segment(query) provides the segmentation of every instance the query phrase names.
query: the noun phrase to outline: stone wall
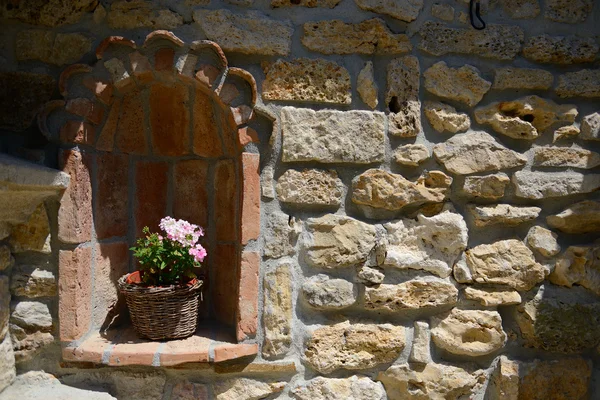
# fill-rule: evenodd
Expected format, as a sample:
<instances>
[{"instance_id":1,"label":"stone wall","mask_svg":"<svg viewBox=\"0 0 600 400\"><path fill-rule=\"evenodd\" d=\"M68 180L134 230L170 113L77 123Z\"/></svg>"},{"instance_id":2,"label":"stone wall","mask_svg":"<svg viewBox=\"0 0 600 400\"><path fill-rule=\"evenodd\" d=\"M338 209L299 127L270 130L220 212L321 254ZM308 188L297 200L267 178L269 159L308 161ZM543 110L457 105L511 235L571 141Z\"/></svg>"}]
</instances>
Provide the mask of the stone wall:
<instances>
[{"instance_id":1,"label":"stone wall","mask_svg":"<svg viewBox=\"0 0 600 400\"><path fill-rule=\"evenodd\" d=\"M404 0L389 2L370 0L323 0L49 1L1 1L0 150L51 167L60 167L61 127L69 120L93 121L94 115L75 112L57 113L37 124L40 107L64 93L61 71L73 63L96 65L101 42L108 36L125 36L141 46L149 31L170 30L187 44L206 38L220 44L231 65L251 72L258 90L255 118L247 123L258 135L243 150L260 156L261 199L260 238L248 241L248 249L260 251L257 356L224 363L183 364L173 368L143 367L108 367L62 360L58 333L57 263L59 249L79 244L61 239L57 203L48 201L0 236L0 337L0 360L14 356L19 373L44 369L72 386L105 390L120 399L410 399L582 399L599 397L600 291L599 268L600 190L600 71L598 67L600 8L591 0L482 0L482 16L488 26L481 31L469 27L468 0ZM0 369L0 386L12 380L12 372ZM85 146L75 140L68 147Z\"/></svg>"}]
</instances>

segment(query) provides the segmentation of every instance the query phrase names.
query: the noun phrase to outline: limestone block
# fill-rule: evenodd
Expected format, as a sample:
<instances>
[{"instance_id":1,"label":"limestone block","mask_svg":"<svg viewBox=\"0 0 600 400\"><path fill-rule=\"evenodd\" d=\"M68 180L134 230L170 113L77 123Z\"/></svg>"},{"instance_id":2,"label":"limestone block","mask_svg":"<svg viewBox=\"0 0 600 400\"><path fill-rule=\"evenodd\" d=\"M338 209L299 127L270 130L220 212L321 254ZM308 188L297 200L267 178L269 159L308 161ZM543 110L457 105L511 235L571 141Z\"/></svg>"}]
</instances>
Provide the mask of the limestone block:
<instances>
[{"instance_id":1,"label":"limestone block","mask_svg":"<svg viewBox=\"0 0 600 400\"><path fill-rule=\"evenodd\" d=\"M16 376L15 361L12 344L11 340L10 335L6 335L0 342L0 391L5 390L14 380ZM20 392L18 399L23 399L22 394ZM6 397L6 392L3 392L3 397Z\"/></svg>"},{"instance_id":2,"label":"limestone block","mask_svg":"<svg viewBox=\"0 0 600 400\"><path fill-rule=\"evenodd\" d=\"M457 134L445 142L434 146L433 153L437 160L443 164L451 173L463 175L488 171L494 171L522 166L526 163L526 157L505 147L498 142L490 135L484 132L469 132L461 134Z\"/></svg>"},{"instance_id":3,"label":"limestone block","mask_svg":"<svg viewBox=\"0 0 600 400\"><path fill-rule=\"evenodd\" d=\"M424 104L424 112L427 118L434 129L439 132L443 132L446 131L451 133L455 133L469 129L470 125L470 117L465 113L460 113L452 106L439 102L426 101Z\"/></svg>"},{"instance_id":4,"label":"limestone block","mask_svg":"<svg viewBox=\"0 0 600 400\"><path fill-rule=\"evenodd\" d=\"M458 68L450 68L444 61L440 61L425 71L423 75L425 79L424 87L431 93L443 98L461 102L466 104L471 107L479 103L483 97L490 89L491 83L482 78L478 69L470 65L466 64Z\"/></svg>"},{"instance_id":5,"label":"limestone block","mask_svg":"<svg viewBox=\"0 0 600 400\"><path fill-rule=\"evenodd\" d=\"M559 140L566 139L572 139L580 133L580 129L578 126L574 125L568 125L559 128L555 130L553 138L553 143Z\"/></svg>"},{"instance_id":6,"label":"limestone block","mask_svg":"<svg viewBox=\"0 0 600 400\"><path fill-rule=\"evenodd\" d=\"M2 271L6 269L14 264L14 259L11 253L10 248L9 246L3 245L1 246L0 247L0 271Z\"/></svg>"},{"instance_id":7,"label":"limestone block","mask_svg":"<svg viewBox=\"0 0 600 400\"><path fill-rule=\"evenodd\" d=\"M263 319L265 332L262 353L264 358L272 358L281 356L285 354L289 351L291 344L291 327L293 315L292 303L291 268L289 264L281 264L274 271L266 272L264 280L264 302Z\"/></svg>"},{"instance_id":8,"label":"limestone block","mask_svg":"<svg viewBox=\"0 0 600 400\"><path fill-rule=\"evenodd\" d=\"M562 147L538 147L533 150L534 154L533 165L541 167L568 167L582 169L591 169L600 165L600 154L585 149L570 147L572 148Z\"/></svg>"},{"instance_id":9,"label":"limestone block","mask_svg":"<svg viewBox=\"0 0 600 400\"><path fill-rule=\"evenodd\" d=\"M587 246L569 246L556 262L554 270L549 276L549 280L556 285L571 287L575 284L585 287L597 295L600 295L600 276L598 272L600 269L600 245L591 245Z\"/></svg>"},{"instance_id":10,"label":"limestone block","mask_svg":"<svg viewBox=\"0 0 600 400\"><path fill-rule=\"evenodd\" d=\"M569 23L577 23L584 22L588 16L592 11L594 0L579 0L575 1L569 0L547 0L545 3L545 11L544 16L545 18L556 22Z\"/></svg>"},{"instance_id":11,"label":"limestone block","mask_svg":"<svg viewBox=\"0 0 600 400\"><path fill-rule=\"evenodd\" d=\"M536 17L540 12L540 6L538 0L503 0L502 4L504 11L510 18L517 19L531 19Z\"/></svg>"},{"instance_id":12,"label":"limestone block","mask_svg":"<svg viewBox=\"0 0 600 400\"><path fill-rule=\"evenodd\" d=\"M347 321L338 324L317 328L307 342L304 354L304 359L307 364L322 374L328 374L339 369L355 370L372 368L378 365L394 361L405 346L405 328L401 326L394 326L390 324L371 324L351 323Z\"/></svg>"},{"instance_id":13,"label":"limestone block","mask_svg":"<svg viewBox=\"0 0 600 400\"><path fill-rule=\"evenodd\" d=\"M600 140L600 112L596 112L594 113L583 117L581 124L581 138L585 140L593 140L597 141Z\"/></svg>"},{"instance_id":14,"label":"limestone block","mask_svg":"<svg viewBox=\"0 0 600 400\"><path fill-rule=\"evenodd\" d=\"M454 20L455 10L450 4L438 3L434 3L431 7L431 15L436 18L446 21L450 22Z\"/></svg>"},{"instance_id":15,"label":"limestone block","mask_svg":"<svg viewBox=\"0 0 600 400\"><path fill-rule=\"evenodd\" d=\"M420 68L418 59L412 55L392 60L388 65L387 72L387 85L386 100L389 124L389 133L395 136L406 137L415 137L422 130L421 121L421 104L419 98L420 76Z\"/></svg>"},{"instance_id":16,"label":"limestone block","mask_svg":"<svg viewBox=\"0 0 600 400\"><path fill-rule=\"evenodd\" d=\"M557 229L563 232L573 234L580 234L600 231L600 202L588 200L580 202L568 207L558 214L548 216L546 220L549 226Z\"/></svg>"},{"instance_id":17,"label":"limestone block","mask_svg":"<svg viewBox=\"0 0 600 400\"><path fill-rule=\"evenodd\" d=\"M430 157L429 151L425 145L419 144L407 144L409 145L399 146L394 152L393 158L396 163L406 166L417 166L426 160Z\"/></svg>"},{"instance_id":18,"label":"limestone block","mask_svg":"<svg viewBox=\"0 0 600 400\"><path fill-rule=\"evenodd\" d=\"M8 330L8 325L10 314L10 305L11 295L9 289L9 276L0 275L0 338L4 338L4 337Z\"/></svg>"},{"instance_id":19,"label":"limestone block","mask_svg":"<svg viewBox=\"0 0 600 400\"><path fill-rule=\"evenodd\" d=\"M537 138L549 127L558 122L573 123L578 113L575 105L559 105L550 100L546 100L536 96L529 96L512 101L493 103L487 106L480 107L475 110L475 117L478 123L491 125L493 129L497 132L516 139L526 139L531 140Z\"/></svg>"},{"instance_id":20,"label":"limestone block","mask_svg":"<svg viewBox=\"0 0 600 400\"><path fill-rule=\"evenodd\" d=\"M99 25L103 23L107 15L107 12L105 8L102 4L98 4L96 8L93 13L93 20L95 24Z\"/></svg>"},{"instance_id":21,"label":"limestone block","mask_svg":"<svg viewBox=\"0 0 600 400\"><path fill-rule=\"evenodd\" d=\"M456 281L460 283L473 283L473 278L470 270L466 262L466 257L464 253L462 253L458 261L456 261L453 267L453 276Z\"/></svg>"},{"instance_id":22,"label":"limestone block","mask_svg":"<svg viewBox=\"0 0 600 400\"><path fill-rule=\"evenodd\" d=\"M519 389L519 398L524 399L540 400L556 398L567 399L584 399L588 398L592 372L592 362L579 357L545 361L537 360L532 363L527 363L521 366L522 376Z\"/></svg>"},{"instance_id":23,"label":"limestone block","mask_svg":"<svg viewBox=\"0 0 600 400\"><path fill-rule=\"evenodd\" d=\"M10 324L10 334L14 352L15 361L19 363L31 360L39 354L44 347L54 342L55 338L50 332L41 332L43 331L30 332L14 324Z\"/></svg>"},{"instance_id":24,"label":"limestone block","mask_svg":"<svg viewBox=\"0 0 600 400\"><path fill-rule=\"evenodd\" d=\"M346 23L340 20L327 20L308 22L303 25L304 34L302 38L302 44L310 50L325 54L376 54L380 55L403 54L409 52L413 49L407 34L393 34L384 21L378 18L374 18L357 23Z\"/></svg>"},{"instance_id":25,"label":"limestone block","mask_svg":"<svg viewBox=\"0 0 600 400\"><path fill-rule=\"evenodd\" d=\"M268 199L275 199L275 191L273 187L274 175L274 170L272 166L266 166L263 170L261 176L261 180L260 184L261 188L261 195Z\"/></svg>"},{"instance_id":26,"label":"limestone block","mask_svg":"<svg viewBox=\"0 0 600 400\"><path fill-rule=\"evenodd\" d=\"M430 347L430 332L429 323L424 321L415 321L414 324L413 343L409 357L409 362L416 363L427 364L432 363Z\"/></svg>"},{"instance_id":27,"label":"limestone block","mask_svg":"<svg viewBox=\"0 0 600 400\"><path fill-rule=\"evenodd\" d=\"M53 272L46 270L35 265L19 265L12 271L11 292L16 296L21 296L33 298L38 297L46 297L55 296L57 292L56 278Z\"/></svg>"},{"instance_id":28,"label":"limestone block","mask_svg":"<svg viewBox=\"0 0 600 400\"><path fill-rule=\"evenodd\" d=\"M271 8L288 7L293 7L298 6L312 8L334 8L339 4L341 0L286 0L271 0Z\"/></svg>"},{"instance_id":29,"label":"limestone block","mask_svg":"<svg viewBox=\"0 0 600 400\"><path fill-rule=\"evenodd\" d=\"M385 275L380 269L364 265L359 268L357 272L357 276L358 282L364 283L366 285L377 285L383 282Z\"/></svg>"},{"instance_id":30,"label":"limestone block","mask_svg":"<svg viewBox=\"0 0 600 400\"><path fill-rule=\"evenodd\" d=\"M34 118L42 105L49 101L55 89L56 82L50 75L26 72L0 72L0 85L3 89L3 95L0 99L0 128L18 132L22 131L30 127Z\"/></svg>"},{"instance_id":31,"label":"limestone block","mask_svg":"<svg viewBox=\"0 0 600 400\"><path fill-rule=\"evenodd\" d=\"M524 242L533 250L545 257L551 257L559 253L561 249L557 242L558 235L551 231L540 226L534 226L529 230Z\"/></svg>"},{"instance_id":32,"label":"limestone block","mask_svg":"<svg viewBox=\"0 0 600 400\"><path fill-rule=\"evenodd\" d=\"M541 208L537 207L526 207L514 206L507 204L497 204L489 206L484 206L469 204L467 209L474 221L475 227L483 227L500 224L507 226L515 226L536 219L541 211Z\"/></svg>"},{"instance_id":33,"label":"limestone block","mask_svg":"<svg viewBox=\"0 0 600 400\"><path fill-rule=\"evenodd\" d=\"M357 78L357 90L363 102L368 105L371 109L375 109L378 104L378 86L375 81L373 66L373 62L368 61L360 72Z\"/></svg>"},{"instance_id":34,"label":"limestone block","mask_svg":"<svg viewBox=\"0 0 600 400\"><path fill-rule=\"evenodd\" d=\"M455 309L441 316L432 317L432 328L431 333L433 341L437 346L453 354L469 356L479 356L489 354L502 348L506 341L506 335L502 327L502 320L500 314L496 311L466 310Z\"/></svg>"},{"instance_id":35,"label":"limestone block","mask_svg":"<svg viewBox=\"0 0 600 400\"><path fill-rule=\"evenodd\" d=\"M302 286L302 293L308 304L318 309L340 309L348 307L356 302L358 291L357 287L349 281L342 279L334 279L324 274L318 274L307 279Z\"/></svg>"},{"instance_id":36,"label":"limestone block","mask_svg":"<svg viewBox=\"0 0 600 400\"><path fill-rule=\"evenodd\" d=\"M143 0L135 0L131 1L123 0L113 2L107 15L107 23L111 28L120 29L150 28L155 29L173 29L183 24L183 17L169 9L155 9L152 4Z\"/></svg>"},{"instance_id":37,"label":"limestone block","mask_svg":"<svg viewBox=\"0 0 600 400\"><path fill-rule=\"evenodd\" d=\"M504 173L498 173L482 176L466 176L462 190L467 196L496 200L504 196L506 187L510 182L510 178Z\"/></svg>"},{"instance_id":38,"label":"limestone block","mask_svg":"<svg viewBox=\"0 0 600 400\"><path fill-rule=\"evenodd\" d=\"M20 224L13 227L11 236L9 242L13 253L19 253L29 251L33 251L47 254L51 252L50 243L50 229L48 217L44 204L40 204L25 224Z\"/></svg>"},{"instance_id":39,"label":"limestone block","mask_svg":"<svg viewBox=\"0 0 600 400\"><path fill-rule=\"evenodd\" d=\"M37 0L20 3L16 6L10 7L6 6L0 7L0 18L5 19L16 19L31 25L43 25L52 27L75 23L79 21L84 14L93 10L98 3L96 0L83 0L74 2L58 0Z\"/></svg>"},{"instance_id":40,"label":"limestone block","mask_svg":"<svg viewBox=\"0 0 600 400\"><path fill-rule=\"evenodd\" d=\"M282 136L283 134L282 159L285 162L312 161L324 163L348 163L365 164L383 161L384 153L384 138L385 134L384 117L382 113L363 111L336 111L330 110L316 111L309 109L299 109L291 107L284 107L281 112Z\"/></svg>"},{"instance_id":41,"label":"limestone block","mask_svg":"<svg viewBox=\"0 0 600 400\"><path fill-rule=\"evenodd\" d=\"M47 331L51 329L53 324L52 318L47 304L35 301L21 301L11 303L11 313L10 322L25 329L40 330Z\"/></svg>"},{"instance_id":42,"label":"limestone block","mask_svg":"<svg viewBox=\"0 0 600 400\"><path fill-rule=\"evenodd\" d=\"M428 277L427 278L415 279L398 284L382 284L375 286L365 288L365 308L369 309L390 311L394 312L412 310L432 309L449 306L456 304L458 300L458 291L454 285L447 281L436 278Z\"/></svg>"},{"instance_id":43,"label":"limestone block","mask_svg":"<svg viewBox=\"0 0 600 400\"><path fill-rule=\"evenodd\" d=\"M490 377L490 383L488 387L488 392L491 400L518 400L519 392L519 369L520 365L517 361L511 360L504 356L500 356L493 372Z\"/></svg>"},{"instance_id":44,"label":"limestone block","mask_svg":"<svg viewBox=\"0 0 600 400\"><path fill-rule=\"evenodd\" d=\"M510 290L491 287L473 287L469 286L465 288L464 293L466 299L480 302L484 306L488 306L513 305L521 303L521 295L515 290Z\"/></svg>"},{"instance_id":45,"label":"limestone block","mask_svg":"<svg viewBox=\"0 0 600 400\"><path fill-rule=\"evenodd\" d=\"M575 72L568 72L559 76L558 83L555 88L555 92L559 97L566 98L570 97L599 98L600 96L600 69L586 69Z\"/></svg>"},{"instance_id":46,"label":"limestone block","mask_svg":"<svg viewBox=\"0 0 600 400\"><path fill-rule=\"evenodd\" d=\"M599 48L598 45L592 37L584 38L577 36L556 36L542 35L529 38L523 49L523 55L530 60L540 63L568 64L592 62Z\"/></svg>"},{"instance_id":47,"label":"limestone block","mask_svg":"<svg viewBox=\"0 0 600 400\"><path fill-rule=\"evenodd\" d=\"M198 23L209 39L219 44L225 52L236 52L246 54L271 55L287 55L290 51L293 29L290 22L271 19L255 11L242 14L235 14L228 10L195 10L193 14L194 21Z\"/></svg>"},{"instance_id":48,"label":"limestone block","mask_svg":"<svg viewBox=\"0 0 600 400\"><path fill-rule=\"evenodd\" d=\"M498 90L516 89L519 90L547 90L553 85L554 78L551 72L545 70L525 68L503 67L501 68L496 68L494 82L492 88Z\"/></svg>"},{"instance_id":49,"label":"limestone block","mask_svg":"<svg viewBox=\"0 0 600 400\"><path fill-rule=\"evenodd\" d=\"M317 377L308 381L304 384L300 384L293 388L291 391L295 398L299 400L334 400L338 399L353 400L382 400L386 399L385 391L381 383L373 381L367 377L354 375L348 378L331 378Z\"/></svg>"},{"instance_id":50,"label":"limestone block","mask_svg":"<svg viewBox=\"0 0 600 400\"><path fill-rule=\"evenodd\" d=\"M342 268L357 265L365 261L375 243L375 227L352 218L339 215L328 214L318 218L309 218L306 222L306 227L302 243L306 263L313 267L328 269Z\"/></svg>"},{"instance_id":51,"label":"limestone block","mask_svg":"<svg viewBox=\"0 0 600 400\"><path fill-rule=\"evenodd\" d=\"M356 4L363 10L388 15L405 22L411 22L416 20L423 6L423 0L398 0L391 2L376 0L355 0Z\"/></svg>"},{"instance_id":52,"label":"limestone block","mask_svg":"<svg viewBox=\"0 0 600 400\"><path fill-rule=\"evenodd\" d=\"M466 247L468 238L468 230L463 217L459 214L447 211L429 218L421 214L417 216L417 221L410 219L405 219L385 224L384 227L387 231L389 244L384 265L402 269L414 269L427 271L444 278L450 275L455 262Z\"/></svg>"},{"instance_id":53,"label":"limestone block","mask_svg":"<svg viewBox=\"0 0 600 400\"><path fill-rule=\"evenodd\" d=\"M539 199L566 196L581 193L590 193L600 188L600 174L590 174L586 175L574 172L535 172L517 171L512 178L512 182L515 188L515 193L517 197L532 199Z\"/></svg>"},{"instance_id":54,"label":"limestone block","mask_svg":"<svg viewBox=\"0 0 600 400\"><path fill-rule=\"evenodd\" d=\"M262 98L267 100L311 102L338 104L351 104L351 87L350 76L346 68L340 66L335 62L322 59L315 59L299 58L289 61L280 59L268 67L265 73L266 77L262 86Z\"/></svg>"},{"instance_id":55,"label":"limestone block","mask_svg":"<svg viewBox=\"0 0 600 400\"><path fill-rule=\"evenodd\" d=\"M420 49L435 56L440 56L451 53L466 54L500 60L512 60L520 51L524 36L523 30L517 26L490 24L483 30L475 30L470 27L465 29L459 28L451 28L440 22L427 21L420 27L419 34L421 38L419 45Z\"/></svg>"},{"instance_id":56,"label":"limestone block","mask_svg":"<svg viewBox=\"0 0 600 400\"><path fill-rule=\"evenodd\" d=\"M280 202L286 203L291 205L314 206L326 207L329 206L340 206L342 199L342 195L343 185L335 170L326 171L317 169L307 169L300 171L289 169L278 179L276 187L277 195Z\"/></svg>"},{"instance_id":57,"label":"limestone block","mask_svg":"<svg viewBox=\"0 0 600 400\"><path fill-rule=\"evenodd\" d=\"M80 371L74 374L61 376L61 381L68 385L77 386L91 385L98 387L110 387L116 398L118 399L139 400L162 399L165 389L166 378L164 372L154 371L135 372L114 370L102 372L97 369L93 369L88 372L84 372ZM88 398L84 396L76 398Z\"/></svg>"},{"instance_id":58,"label":"limestone block","mask_svg":"<svg viewBox=\"0 0 600 400\"><path fill-rule=\"evenodd\" d=\"M271 383L247 378L234 378L219 382L214 383L215 400L257 400L262 399L276 393L281 392L286 385L286 382L275 382Z\"/></svg>"},{"instance_id":59,"label":"limestone block","mask_svg":"<svg viewBox=\"0 0 600 400\"><path fill-rule=\"evenodd\" d=\"M485 284L495 284L508 286L519 291L525 291L529 290L545 279L546 271L543 266L536 262L532 252L520 240L512 239L499 241L491 244L484 244L476 246L466 251L466 260L475 282Z\"/></svg>"}]
</instances>

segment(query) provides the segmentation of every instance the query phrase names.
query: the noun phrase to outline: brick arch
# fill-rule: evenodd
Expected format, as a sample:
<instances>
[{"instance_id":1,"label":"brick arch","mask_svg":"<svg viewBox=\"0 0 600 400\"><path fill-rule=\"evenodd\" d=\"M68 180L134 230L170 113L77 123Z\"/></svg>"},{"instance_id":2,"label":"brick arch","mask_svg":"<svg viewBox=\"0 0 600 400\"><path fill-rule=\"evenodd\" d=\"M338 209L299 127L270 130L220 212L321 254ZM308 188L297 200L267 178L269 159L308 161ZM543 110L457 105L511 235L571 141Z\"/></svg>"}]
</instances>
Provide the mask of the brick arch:
<instances>
[{"instance_id":1,"label":"brick arch","mask_svg":"<svg viewBox=\"0 0 600 400\"><path fill-rule=\"evenodd\" d=\"M135 267L128 250L145 225L156 230L159 219L168 214L202 225L206 230L205 245L210 253L205 264L206 285L201 315L207 320L217 320L231 336L229 345L245 341L242 347L213 352L213 361L250 354L258 350L254 341L257 323L258 253L244 250L246 244L259 235L259 155L244 152L244 145L256 140L256 134L246 125L252 117L256 98L256 87L253 77L246 71L228 66L226 57L218 45L209 41L185 43L170 32L157 30L148 35L142 46L122 37L108 37L97 47L95 65L76 64L66 68L59 79L59 89L65 100L51 101L38 117L40 130L60 143L59 165L73 177L59 210L59 239L61 243L59 262L60 283L59 306L60 338L68 351L63 352L65 359L77 359L76 354L88 354L79 343L115 322L115 317L121 310L115 288L116 278Z\"/></svg>"}]
</instances>

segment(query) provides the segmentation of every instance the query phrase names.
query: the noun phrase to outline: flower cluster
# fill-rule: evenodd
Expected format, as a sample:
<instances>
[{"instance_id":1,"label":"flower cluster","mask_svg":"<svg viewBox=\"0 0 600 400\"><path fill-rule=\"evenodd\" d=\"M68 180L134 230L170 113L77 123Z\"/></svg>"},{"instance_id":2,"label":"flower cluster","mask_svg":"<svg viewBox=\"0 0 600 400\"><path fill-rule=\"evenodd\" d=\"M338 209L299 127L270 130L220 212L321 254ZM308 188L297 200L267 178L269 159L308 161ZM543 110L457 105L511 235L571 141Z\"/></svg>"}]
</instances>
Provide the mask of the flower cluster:
<instances>
[{"instance_id":1,"label":"flower cluster","mask_svg":"<svg viewBox=\"0 0 600 400\"><path fill-rule=\"evenodd\" d=\"M196 225L190 223L184 220L176 220L171 217L166 217L160 220L159 227L167 234L167 238L178 242L184 246L195 246L200 237L204 235L203 229Z\"/></svg>"}]
</instances>

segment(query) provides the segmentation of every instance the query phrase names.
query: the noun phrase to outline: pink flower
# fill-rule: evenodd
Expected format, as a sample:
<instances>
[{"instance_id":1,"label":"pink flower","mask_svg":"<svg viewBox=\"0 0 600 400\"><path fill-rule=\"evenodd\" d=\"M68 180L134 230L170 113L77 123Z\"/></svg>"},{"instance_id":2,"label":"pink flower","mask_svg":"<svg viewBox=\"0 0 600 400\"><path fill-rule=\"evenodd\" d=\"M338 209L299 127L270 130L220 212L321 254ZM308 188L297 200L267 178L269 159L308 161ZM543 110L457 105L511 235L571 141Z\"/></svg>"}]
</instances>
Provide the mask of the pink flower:
<instances>
[{"instance_id":1,"label":"pink flower","mask_svg":"<svg viewBox=\"0 0 600 400\"><path fill-rule=\"evenodd\" d=\"M196 245L196 246L189 249L188 251L190 255L192 255L197 262L203 262L207 254L206 250L199 244Z\"/></svg>"}]
</instances>

